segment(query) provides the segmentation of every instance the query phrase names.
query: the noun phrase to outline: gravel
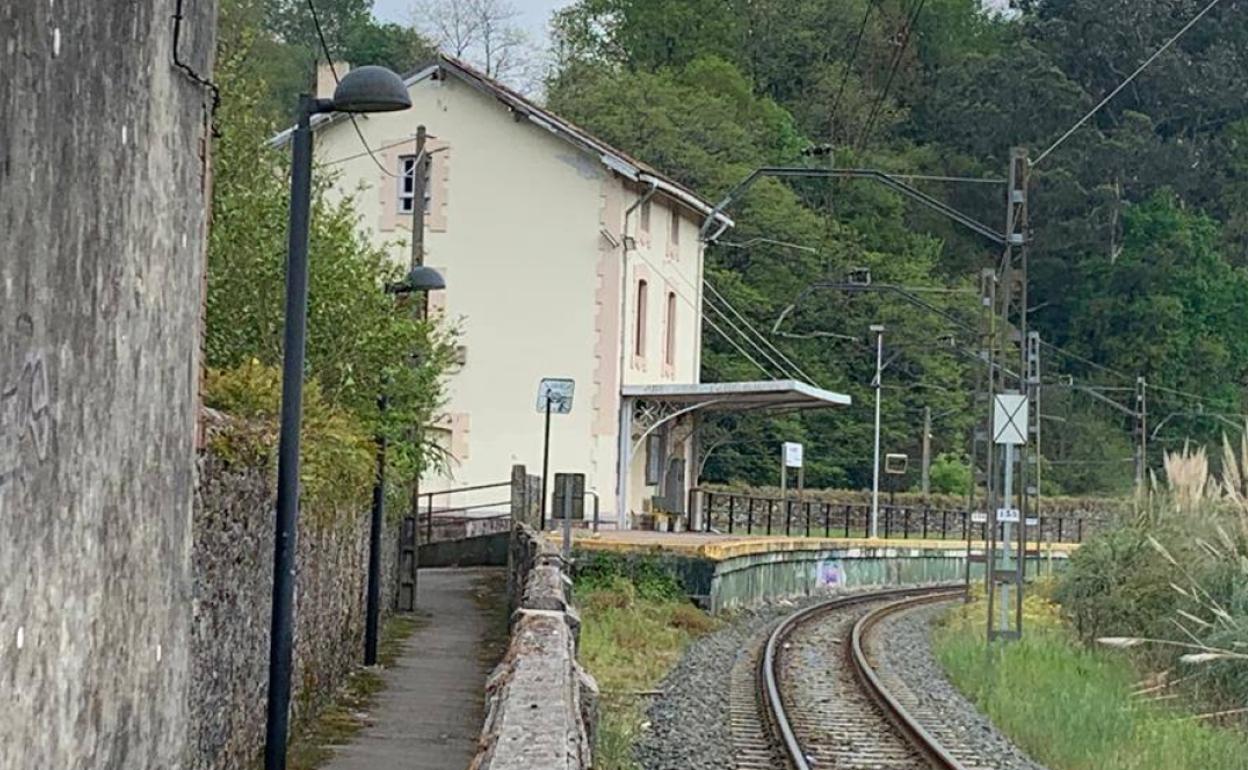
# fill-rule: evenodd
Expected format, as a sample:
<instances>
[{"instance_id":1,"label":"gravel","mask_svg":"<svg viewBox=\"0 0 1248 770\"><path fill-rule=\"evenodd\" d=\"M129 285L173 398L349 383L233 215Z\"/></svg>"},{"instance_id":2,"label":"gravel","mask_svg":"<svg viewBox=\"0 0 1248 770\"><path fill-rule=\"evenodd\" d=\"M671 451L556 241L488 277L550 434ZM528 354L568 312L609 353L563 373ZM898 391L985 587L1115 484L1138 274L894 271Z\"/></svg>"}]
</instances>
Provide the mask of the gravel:
<instances>
[{"instance_id":1,"label":"gravel","mask_svg":"<svg viewBox=\"0 0 1248 770\"><path fill-rule=\"evenodd\" d=\"M824 595L798 601L777 603L737 614L722 627L694 642L662 682L662 693L651 702L644 729L635 746L635 757L645 770L724 770L734 767L734 749L729 721L730 675L739 655L758 642L774 623L799 608L830 598ZM919 683L912 688L914 697L947 715L947 724L960 741L974 746L982 756L995 757L995 770L1045 770L1030 760L993 728L987 719L946 680L931 648L929 624L942 607L933 607L886 620L889 644L884 646L883 660L908 682Z\"/></svg>"},{"instance_id":2,"label":"gravel","mask_svg":"<svg viewBox=\"0 0 1248 770\"><path fill-rule=\"evenodd\" d=\"M738 657L766 635L775 623L798 609L842 594L874 589L855 589L771 604L737 613L722 627L692 643L676 666L666 676L661 686L663 693L652 702L647 714L647 724L635 747L635 756L645 770L724 770L734 767L734 746L729 722L730 676Z\"/></svg>"},{"instance_id":3,"label":"gravel","mask_svg":"<svg viewBox=\"0 0 1248 770\"><path fill-rule=\"evenodd\" d=\"M968 750L981 759L979 764L991 766L997 770L1046 770L1034 762L997 730L985 716L950 683L934 653L931 642L931 624L949 605L943 603L885 618L877 629L877 637L888 641L875 647L877 668L885 669L902 680L921 710L929 710L940 714L940 725L923 724L947 746Z\"/></svg>"},{"instance_id":4,"label":"gravel","mask_svg":"<svg viewBox=\"0 0 1248 770\"><path fill-rule=\"evenodd\" d=\"M723 770L734 767L732 736L729 723L730 673L739 653L743 653L776 622L810 601L778 603L739 613L723 626L691 644L678 664L669 673L662 683L663 694L653 701L647 713L648 726L635 746L635 756L645 770Z\"/></svg>"}]
</instances>

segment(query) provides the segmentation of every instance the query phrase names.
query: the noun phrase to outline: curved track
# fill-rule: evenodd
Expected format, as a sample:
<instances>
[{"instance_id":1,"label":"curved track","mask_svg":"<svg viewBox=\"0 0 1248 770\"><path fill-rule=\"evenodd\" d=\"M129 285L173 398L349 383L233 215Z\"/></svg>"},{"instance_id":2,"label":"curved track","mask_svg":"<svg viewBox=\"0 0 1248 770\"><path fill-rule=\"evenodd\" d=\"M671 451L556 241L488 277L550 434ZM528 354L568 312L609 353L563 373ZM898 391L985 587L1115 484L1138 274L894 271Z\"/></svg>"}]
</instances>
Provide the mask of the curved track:
<instances>
[{"instance_id":1,"label":"curved track","mask_svg":"<svg viewBox=\"0 0 1248 770\"><path fill-rule=\"evenodd\" d=\"M772 746L751 751L738 750L737 769L789 767L798 770L829 768L848 770L968 770L979 765L942 744L931 728L940 715L911 713L893 690L904 690L904 685L875 667L871 645L872 631L884 617L925 604L951 600L962 596L960 585L886 590L838 598L795 612L776 626L757 655L755 712L768 724L762 731ZM742 698L733 697L733 735L750 733Z\"/></svg>"}]
</instances>

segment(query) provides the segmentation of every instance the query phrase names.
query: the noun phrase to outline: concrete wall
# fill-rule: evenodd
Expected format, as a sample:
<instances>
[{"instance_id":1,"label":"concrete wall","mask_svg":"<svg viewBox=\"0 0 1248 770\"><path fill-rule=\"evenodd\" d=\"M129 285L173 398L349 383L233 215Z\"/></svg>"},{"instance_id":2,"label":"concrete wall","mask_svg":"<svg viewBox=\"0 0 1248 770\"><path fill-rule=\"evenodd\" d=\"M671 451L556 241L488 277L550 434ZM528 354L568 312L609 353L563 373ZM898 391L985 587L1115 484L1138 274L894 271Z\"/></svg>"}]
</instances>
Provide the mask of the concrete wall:
<instances>
[{"instance_id":1,"label":"concrete wall","mask_svg":"<svg viewBox=\"0 0 1248 770\"><path fill-rule=\"evenodd\" d=\"M272 578L274 487L272 476L265 468L233 467L209 451L201 457L201 487L195 510L193 559L195 594L189 698L191 714L190 741L184 766L193 770L232 770L254 764L263 746L267 687ZM305 503L301 515L297 554L293 718L296 724L328 699L362 660L369 521L365 502L357 511L323 511ZM387 613L393 596L397 550L397 522L392 522L383 536L382 609Z\"/></svg>"},{"instance_id":2,"label":"concrete wall","mask_svg":"<svg viewBox=\"0 0 1248 770\"><path fill-rule=\"evenodd\" d=\"M716 613L757 606L769 601L815 595L846 587L946 582L957 582L965 579L966 553L964 548L848 547L844 548L801 548L752 554L726 559L715 563L708 601L711 612ZM1066 553L1056 551L1028 562L1028 574L1046 570L1064 568L1068 557ZM983 563L971 563L973 579L983 578Z\"/></svg>"},{"instance_id":3,"label":"concrete wall","mask_svg":"<svg viewBox=\"0 0 1248 770\"><path fill-rule=\"evenodd\" d=\"M458 539L424 543L420 546L419 563L422 568L485 566L507 566L510 532L503 531L491 534L471 536Z\"/></svg>"},{"instance_id":4,"label":"concrete wall","mask_svg":"<svg viewBox=\"0 0 1248 770\"><path fill-rule=\"evenodd\" d=\"M173 0L85 3L44 0L0 3L0 381L0 687L7 694L0 709L0 768L177 768L186 741L191 592L191 519L195 472L194 447L207 198L208 92L174 65ZM201 76L211 77L216 3L185 3L178 57Z\"/></svg>"},{"instance_id":5,"label":"concrete wall","mask_svg":"<svg viewBox=\"0 0 1248 770\"><path fill-rule=\"evenodd\" d=\"M559 552L529 527L519 526L512 540L510 585L514 586L511 638L506 655L489 678L486 696L487 715L471 770L582 770L592 766L593 729L596 720L597 686L591 676L580 667L576 659L579 618L568 600L569 583Z\"/></svg>"}]
</instances>

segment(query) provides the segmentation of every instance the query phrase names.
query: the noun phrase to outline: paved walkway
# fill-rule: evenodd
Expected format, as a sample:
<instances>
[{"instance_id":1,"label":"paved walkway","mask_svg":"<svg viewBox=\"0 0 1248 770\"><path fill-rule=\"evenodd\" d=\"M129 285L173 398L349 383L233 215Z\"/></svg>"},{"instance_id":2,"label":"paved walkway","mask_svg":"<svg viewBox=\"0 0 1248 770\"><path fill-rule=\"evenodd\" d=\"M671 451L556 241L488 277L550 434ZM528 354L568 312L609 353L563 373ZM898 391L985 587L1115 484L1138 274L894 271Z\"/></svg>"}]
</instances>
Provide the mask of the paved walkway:
<instances>
[{"instance_id":1,"label":"paved walkway","mask_svg":"<svg viewBox=\"0 0 1248 770\"><path fill-rule=\"evenodd\" d=\"M418 580L418 603L426 620L409 639L394 666L384 671L385 688L378 694L368 725L349 746L336 747L334 757L323 768L332 770L464 770L472 759L483 720L484 683L505 639L505 571L500 568L421 569Z\"/></svg>"}]
</instances>

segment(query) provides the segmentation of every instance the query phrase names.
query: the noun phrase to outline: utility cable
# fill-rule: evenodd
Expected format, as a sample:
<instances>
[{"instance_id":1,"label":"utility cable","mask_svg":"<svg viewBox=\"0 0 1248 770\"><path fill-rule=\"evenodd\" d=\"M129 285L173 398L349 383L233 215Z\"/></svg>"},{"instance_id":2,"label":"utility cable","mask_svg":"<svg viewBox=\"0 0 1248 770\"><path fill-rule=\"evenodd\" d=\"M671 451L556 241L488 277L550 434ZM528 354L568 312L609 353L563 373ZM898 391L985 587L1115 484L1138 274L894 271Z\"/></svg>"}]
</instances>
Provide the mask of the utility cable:
<instances>
[{"instance_id":1,"label":"utility cable","mask_svg":"<svg viewBox=\"0 0 1248 770\"><path fill-rule=\"evenodd\" d=\"M747 360L761 371L764 375L770 379L775 376L768 369L763 366L747 352L729 335L725 332L711 319L703 316L703 320L714 330L718 333Z\"/></svg>"},{"instance_id":2,"label":"utility cable","mask_svg":"<svg viewBox=\"0 0 1248 770\"><path fill-rule=\"evenodd\" d=\"M701 307L676 286L672 286L672 291L700 316L709 326L723 337L745 358L762 372L770 379L774 379L775 375L744 350L740 344L704 313L701 312ZM640 251L632 252L658 274L662 276L663 272Z\"/></svg>"},{"instance_id":3,"label":"utility cable","mask_svg":"<svg viewBox=\"0 0 1248 770\"><path fill-rule=\"evenodd\" d=\"M740 320L742 324L782 359L790 368L798 373L808 382L813 383L813 379L805 372L771 341L757 330L705 277L702 282L709 291Z\"/></svg>"},{"instance_id":4,"label":"utility cable","mask_svg":"<svg viewBox=\"0 0 1248 770\"><path fill-rule=\"evenodd\" d=\"M846 62L837 93L829 113L834 121L847 83L848 78L856 60L869 18L877 0L868 0L852 48L849 58ZM835 141L831 137L829 141Z\"/></svg>"},{"instance_id":5,"label":"utility cable","mask_svg":"<svg viewBox=\"0 0 1248 770\"><path fill-rule=\"evenodd\" d=\"M634 251L637 257L641 259L657 273L662 274L663 272L653 264L645 254L639 251ZM699 287L682 274L678 273L680 277L689 287L693 289L695 293L700 294ZM812 385L818 386L818 383L802 372L800 368L790 363L790 365L802 375L806 382ZM799 379L785 370L784 366L774 362L773 358L773 363L782 373L785 378L792 379ZM741 317L741 313L717 292L715 292L717 296L721 296L721 301L727 306L739 317ZM727 318L723 311L713 305L711 305L732 328L737 329L736 325L731 323L731 319ZM689 304L697 309L696 305L692 302L681 292L677 291L676 293ZM772 344L764 336L751 326L751 330L768 344ZM747 342L757 347L748 335L738 329ZM708 285L705 279L701 282L704 286ZM748 320L743 322L749 327ZM771 358L768 356L764 353L764 357ZM708 299L703 295L704 300ZM711 291L714 291L713 286Z\"/></svg>"},{"instance_id":6,"label":"utility cable","mask_svg":"<svg viewBox=\"0 0 1248 770\"><path fill-rule=\"evenodd\" d=\"M313 0L307 0L307 5L310 10L317 36L336 85L340 82L319 18L315 5ZM366 140L353 113L347 113L357 136L370 157L381 171L391 177L398 178L399 175L386 168L376 156Z\"/></svg>"},{"instance_id":7,"label":"utility cable","mask_svg":"<svg viewBox=\"0 0 1248 770\"><path fill-rule=\"evenodd\" d=\"M776 358L772 356L739 327L734 323L731 317L713 303L708 296L704 295L703 299L705 307L715 312L720 318L725 323L743 339L769 363L778 370L785 379L798 379L787 369Z\"/></svg>"},{"instance_id":8,"label":"utility cable","mask_svg":"<svg viewBox=\"0 0 1248 770\"><path fill-rule=\"evenodd\" d=\"M917 0L913 10L902 32L903 36L891 63L889 74L884 87L872 110L869 115L858 145L859 150L865 150L867 144L873 131L874 124L886 100L911 38L914 25L917 21L927 0Z\"/></svg>"},{"instance_id":9,"label":"utility cable","mask_svg":"<svg viewBox=\"0 0 1248 770\"><path fill-rule=\"evenodd\" d=\"M1034 167L1040 163L1059 146L1063 143L1128 85L1145 69L1215 7L1219 4L1222 0L1212 0L1204 8L1148 58L1133 72L1106 96L1091 110L1081 118L1056 141L1029 164Z\"/></svg>"}]
</instances>

